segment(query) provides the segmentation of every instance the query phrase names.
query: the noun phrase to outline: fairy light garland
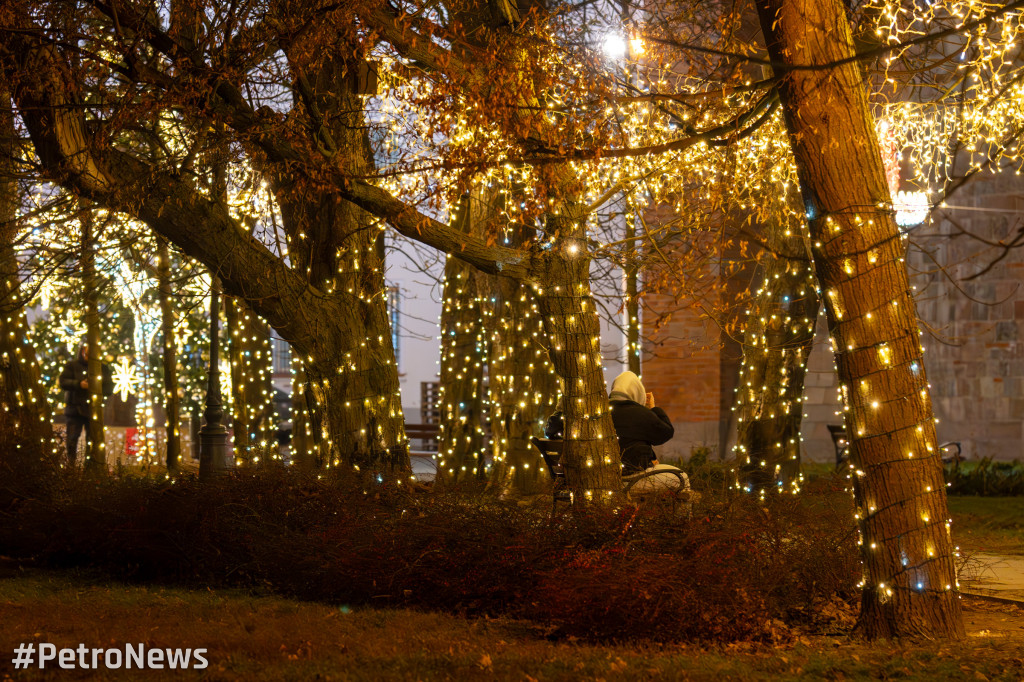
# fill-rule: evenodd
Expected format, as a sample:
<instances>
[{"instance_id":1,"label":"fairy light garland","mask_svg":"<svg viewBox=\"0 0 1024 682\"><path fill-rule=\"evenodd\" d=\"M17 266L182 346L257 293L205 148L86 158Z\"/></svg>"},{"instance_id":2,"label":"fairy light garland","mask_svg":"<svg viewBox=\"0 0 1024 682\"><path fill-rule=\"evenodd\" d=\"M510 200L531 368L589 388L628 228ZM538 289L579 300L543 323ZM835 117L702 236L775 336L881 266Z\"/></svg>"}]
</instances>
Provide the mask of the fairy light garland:
<instances>
[{"instance_id":1,"label":"fairy light garland","mask_svg":"<svg viewBox=\"0 0 1024 682\"><path fill-rule=\"evenodd\" d=\"M272 354L269 328L244 303L231 299L225 309L228 314L229 364L221 374L222 379L230 380L222 395L230 397L231 410L234 417L234 438L236 465L259 464L262 453L268 453L271 460L282 459L276 448L272 447L276 424L273 399L274 391L272 383Z\"/></svg>"},{"instance_id":2,"label":"fairy light garland","mask_svg":"<svg viewBox=\"0 0 1024 682\"><path fill-rule=\"evenodd\" d=\"M483 478L485 474L485 455L487 448L484 431L485 375L488 352L483 306L485 294L479 290L478 275L468 266L449 255L445 268L445 281L440 322L440 388L438 398L439 419L438 451L435 456L438 473L453 483L466 478Z\"/></svg>"}]
</instances>

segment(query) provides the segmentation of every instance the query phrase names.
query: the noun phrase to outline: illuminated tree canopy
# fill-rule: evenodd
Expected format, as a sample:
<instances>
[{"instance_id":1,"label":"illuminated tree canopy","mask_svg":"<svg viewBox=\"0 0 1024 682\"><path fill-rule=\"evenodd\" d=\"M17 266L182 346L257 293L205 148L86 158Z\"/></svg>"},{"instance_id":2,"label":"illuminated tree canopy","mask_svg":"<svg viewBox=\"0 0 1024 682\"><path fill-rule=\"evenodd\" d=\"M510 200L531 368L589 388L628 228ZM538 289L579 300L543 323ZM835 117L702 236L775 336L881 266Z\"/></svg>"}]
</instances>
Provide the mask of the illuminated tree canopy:
<instances>
[{"instance_id":1,"label":"illuminated tree canopy","mask_svg":"<svg viewBox=\"0 0 1024 682\"><path fill-rule=\"evenodd\" d=\"M384 233L389 229L526 289L535 301L512 315L537 314L565 402L567 479L582 499L616 499L620 467L603 376L597 306L591 291L593 262L644 270L647 288L699 300L754 257L803 259L800 267L765 266L792 288L815 288L827 310L846 407L866 550L865 609L875 634L958 632L948 533L935 521L946 514L913 300L906 278L906 242L895 222L900 160L933 206L983 172L1020 172L1024 116L1020 52L1023 2L774 1L617 4L518 2L254 2L241 5L192 0L150 4L118 0L11 0L0 12L0 65L31 148L21 153L21 171L96 204L105 216L130 216L201 264L288 342L302 362L313 440L322 463L402 479L408 472L408 449L386 304ZM780 325L751 325L751 346L782 348L770 372L801 372L818 302L798 311L774 309ZM769 399L768 419L799 410L800 380ZM599 211L614 203L631 231L620 233L599 224ZM473 201L484 204L471 230L457 218ZM777 293L774 275L740 303ZM769 370L747 363L744 370L767 386ZM753 385L739 407L766 401ZM129 296L137 308L156 308L155 299ZM893 552L871 555L877 536ZM771 486L763 471L754 487Z\"/></svg>"}]
</instances>

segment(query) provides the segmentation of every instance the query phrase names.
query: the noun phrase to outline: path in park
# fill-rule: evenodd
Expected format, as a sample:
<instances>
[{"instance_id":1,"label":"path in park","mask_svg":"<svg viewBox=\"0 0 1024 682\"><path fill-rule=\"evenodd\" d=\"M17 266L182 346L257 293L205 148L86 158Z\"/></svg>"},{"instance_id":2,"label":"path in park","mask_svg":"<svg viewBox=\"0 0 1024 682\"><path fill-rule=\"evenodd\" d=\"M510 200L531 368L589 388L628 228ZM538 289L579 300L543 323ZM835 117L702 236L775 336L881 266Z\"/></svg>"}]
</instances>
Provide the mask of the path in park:
<instances>
[{"instance_id":1,"label":"path in park","mask_svg":"<svg viewBox=\"0 0 1024 682\"><path fill-rule=\"evenodd\" d=\"M1024 603L1024 556L1008 556L979 553L970 556L960 579L962 589L965 593L1011 600Z\"/></svg>"}]
</instances>

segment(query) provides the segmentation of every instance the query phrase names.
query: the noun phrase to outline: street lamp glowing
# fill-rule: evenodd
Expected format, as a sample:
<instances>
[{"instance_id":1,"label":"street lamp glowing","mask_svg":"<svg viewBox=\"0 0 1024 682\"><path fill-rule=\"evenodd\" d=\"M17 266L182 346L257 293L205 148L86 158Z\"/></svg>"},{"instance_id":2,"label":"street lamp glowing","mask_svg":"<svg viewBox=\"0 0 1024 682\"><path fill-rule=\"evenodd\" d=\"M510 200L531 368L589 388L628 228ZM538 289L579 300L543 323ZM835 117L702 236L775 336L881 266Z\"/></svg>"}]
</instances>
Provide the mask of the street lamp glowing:
<instances>
[{"instance_id":1,"label":"street lamp glowing","mask_svg":"<svg viewBox=\"0 0 1024 682\"><path fill-rule=\"evenodd\" d=\"M627 49L627 44L623 36L616 34L610 34L604 38L603 46L603 50L606 55L614 60L618 60L625 57Z\"/></svg>"},{"instance_id":2,"label":"street lamp glowing","mask_svg":"<svg viewBox=\"0 0 1024 682\"><path fill-rule=\"evenodd\" d=\"M603 52L610 58L617 61L625 59L628 57L635 57L644 53L644 44L642 39L638 37L631 38L627 41L625 37L619 34L609 34L604 39L602 46Z\"/></svg>"}]
</instances>

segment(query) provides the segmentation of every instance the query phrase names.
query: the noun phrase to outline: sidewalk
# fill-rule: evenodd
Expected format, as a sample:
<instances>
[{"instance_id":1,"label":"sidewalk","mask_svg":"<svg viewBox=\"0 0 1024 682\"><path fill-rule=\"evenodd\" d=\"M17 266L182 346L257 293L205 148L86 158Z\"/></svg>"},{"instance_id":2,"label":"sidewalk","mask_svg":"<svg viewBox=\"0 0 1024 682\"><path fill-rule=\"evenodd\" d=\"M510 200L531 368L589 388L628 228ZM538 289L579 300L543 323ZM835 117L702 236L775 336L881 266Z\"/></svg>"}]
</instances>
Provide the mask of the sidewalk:
<instances>
[{"instance_id":1,"label":"sidewalk","mask_svg":"<svg viewBox=\"0 0 1024 682\"><path fill-rule=\"evenodd\" d=\"M960 577L961 589L964 593L999 598L1024 603L1024 556L1005 556L979 553L970 555Z\"/></svg>"}]
</instances>

